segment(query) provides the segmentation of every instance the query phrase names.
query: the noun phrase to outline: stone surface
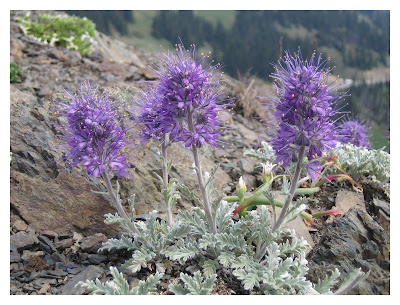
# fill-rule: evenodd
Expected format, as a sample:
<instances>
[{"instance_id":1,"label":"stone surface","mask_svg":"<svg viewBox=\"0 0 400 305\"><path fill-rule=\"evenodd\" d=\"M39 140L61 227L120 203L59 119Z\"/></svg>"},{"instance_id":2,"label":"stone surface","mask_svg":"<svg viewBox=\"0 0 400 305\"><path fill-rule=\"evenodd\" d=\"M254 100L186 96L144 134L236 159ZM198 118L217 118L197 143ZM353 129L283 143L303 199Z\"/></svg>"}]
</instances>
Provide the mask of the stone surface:
<instances>
[{"instance_id":1,"label":"stone surface","mask_svg":"<svg viewBox=\"0 0 400 305\"><path fill-rule=\"evenodd\" d=\"M18 220L14 222L13 227L15 230L19 231L23 231L27 230L28 226L25 222L21 220Z\"/></svg>"},{"instance_id":2,"label":"stone surface","mask_svg":"<svg viewBox=\"0 0 400 305\"><path fill-rule=\"evenodd\" d=\"M390 204L387 203L387 202L374 198L372 202L372 204L376 213L377 213L380 211L382 211L386 216L390 217Z\"/></svg>"},{"instance_id":3,"label":"stone surface","mask_svg":"<svg viewBox=\"0 0 400 305\"><path fill-rule=\"evenodd\" d=\"M21 257L19 253L15 251L10 251L10 263L17 263L21 261Z\"/></svg>"},{"instance_id":4,"label":"stone surface","mask_svg":"<svg viewBox=\"0 0 400 305\"><path fill-rule=\"evenodd\" d=\"M371 271L368 278L350 291L350 294L360 294L364 295L383 294L390 294L389 269L390 261L388 244L389 240L387 235L383 228L377 224L367 212L363 210L352 208L340 218L335 219L330 227L329 226L320 241L312 250L307 258L309 262L309 277L314 283L318 278L322 279L337 267L341 273L341 279L352 271L357 268L361 268L363 272Z\"/></svg>"},{"instance_id":5,"label":"stone surface","mask_svg":"<svg viewBox=\"0 0 400 305\"><path fill-rule=\"evenodd\" d=\"M337 209L342 210L343 214L350 210L351 208L355 208L363 210L366 210L364 201L363 194L352 191L344 190L339 190L336 197L335 206L331 209Z\"/></svg>"},{"instance_id":6,"label":"stone surface","mask_svg":"<svg viewBox=\"0 0 400 305\"><path fill-rule=\"evenodd\" d=\"M98 233L87 237L84 237L81 241L80 248L81 246L82 251L90 253L97 253L97 250L101 247L103 243L107 241L107 237L103 234L102 233Z\"/></svg>"},{"instance_id":7,"label":"stone surface","mask_svg":"<svg viewBox=\"0 0 400 305\"><path fill-rule=\"evenodd\" d=\"M95 280L93 279L98 278L106 271L102 268L97 266L93 266L91 265L71 278L62 288L61 290L61 294L66 295L74 295L83 294L86 290L81 287L75 287L77 283L81 281L85 282L87 280Z\"/></svg>"},{"instance_id":8,"label":"stone surface","mask_svg":"<svg viewBox=\"0 0 400 305\"><path fill-rule=\"evenodd\" d=\"M55 246L57 250L62 251L67 248L71 247L73 245L74 241L70 238L66 239L64 239L55 243L54 246Z\"/></svg>"},{"instance_id":9,"label":"stone surface","mask_svg":"<svg viewBox=\"0 0 400 305\"><path fill-rule=\"evenodd\" d=\"M35 235L26 233L22 231L10 236L10 243L14 245L17 248L18 252L22 252L22 251L31 247L35 244L38 244L39 242L38 238Z\"/></svg>"},{"instance_id":10,"label":"stone surface","mask_svg":"<svg viewBox=\"0 0 400 305\"><path fill-rule=\"evenodd\" d=\"M57 251L54 245L50 240L48 237L42 235L38 235L38 239L40 240L40 245L39 243L40 248L47 252L51 254Z\"/></svg>"},{"instance_id":11,"label":"stone surface","mask_svg":"<svg viewBox=\"0 0 400 305\"><path fill-rule=\"evenodd\" d=\"M11 184L11 206L17 210L22 217L30 223L30 226L37 230L51 230L59 234L71 233L77 230L87 235L91 235L101 231L111 235L118 232L117 226L108 226L104 224L104 214L109 213L115 213L106 200L101 196L90 192L94 187L87 182L84 178L78 175L65 172L61 172L56 178L49 181L45 181L40 177L34 178L19 172L11 171L11 179L15 182Z\"/></svg>"}]
</instances>

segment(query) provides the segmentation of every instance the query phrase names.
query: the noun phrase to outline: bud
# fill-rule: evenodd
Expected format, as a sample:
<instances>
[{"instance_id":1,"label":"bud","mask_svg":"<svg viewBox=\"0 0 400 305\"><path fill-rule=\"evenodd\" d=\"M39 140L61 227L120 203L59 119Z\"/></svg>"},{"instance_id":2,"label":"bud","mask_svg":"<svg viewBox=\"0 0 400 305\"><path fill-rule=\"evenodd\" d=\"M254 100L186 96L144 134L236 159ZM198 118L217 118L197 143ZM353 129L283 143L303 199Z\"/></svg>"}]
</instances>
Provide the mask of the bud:
<instances>
[{"instance_id":1,"label":"bud","mask_svg":"<svg viewBox=\"0 0 400 305\"><path fill-rule=\"evenodd\" d=\"M273 175L272 171L276 164L273 164L269 162L265 162L267 163L261 163L261 164L263 168L262 176L263 180L263 183L271 182L273 179Z\"/></svg>"},{"instance_id":2,"label":"bud","mask_svg":"<svg viewBox=\"0 0 400 305\"><path fill-rule=\"evenodd\" d=\"M237 185L236 190L238 196L241 202L242 200L243 202L247 188L245 182L243 180L242 176L241 176Z\"/></svg>"}]
</instances>

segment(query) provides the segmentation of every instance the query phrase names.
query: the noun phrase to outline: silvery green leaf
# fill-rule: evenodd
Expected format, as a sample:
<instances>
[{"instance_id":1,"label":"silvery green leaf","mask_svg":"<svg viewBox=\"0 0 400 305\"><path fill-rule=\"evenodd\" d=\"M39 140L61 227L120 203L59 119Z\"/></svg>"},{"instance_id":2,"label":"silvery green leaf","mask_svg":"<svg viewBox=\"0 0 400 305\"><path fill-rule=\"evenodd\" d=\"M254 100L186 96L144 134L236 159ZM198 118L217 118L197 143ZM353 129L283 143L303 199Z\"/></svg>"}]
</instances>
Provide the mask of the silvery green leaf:
<instances>
[{"instance_id":1,"label":"silvery green leaf","mask_svg":"<svg viewBox=\"0 0 400 305\"><path fill-rule=\"evenodd\" d=\"M238 251L243 252L247 251L246 250L246 243L243 237L242 236L238 236L232 235L228 233L218 233L214 235L221 246L221 247L225 247L229 249Z\"/></svg>"},{"instance_id":2,"label":"silvery green leaf","mask_svg":"<svg viewBox=\"0 0 400 305\"><path fill-rule=\"evenodd\" d=\"M204 217L200 216L199 213L194 213L192 214L188 211L178 211L178 213L177 220L181 221L191 226L192 230L192 233L197 234L201 236L208 232L209 232L208 227L206 224L207 223Z\"/></svg>"},{"instance_id":3,"label":"silvery green leaf","mask_svg":"<svg viewBox=\"0 0 400 305\"><path fill-rule=\"evenodd\" d=\"M144 281L139 281L138 285L132 289L132 292L137 295L147 295L152 291L156 288L155 287L159 282L163 275L162 273L157 272L153 275L151 275Z\"/></svg>"},{"instance_id":4,"label":"silvery green leaf","mask_svg":"<svg viewBox=\"0 0 400 305\"><path fill-rule=\"evenodd\" d=\"M147 262L151 261L155 256L156 258L156 253L155 253L150 250L145 248L141 248L141 249L136 250L133 254L131 259L127 260L122 266L124 268L128 270L133 273L138 272L143 267L147 267Z\"/></svg>"},{"instance_id":5,"label":"silvery green leaf","mask_svg":"<svg viewBox=\"0 0 400 305\"><path fill-rule=\"evenodd\" d=\"M219 232L223 232L222 230L225 228L230 228L233 222L232 217L232 213L235 208L234 207L229 205L227 201L221 201L218 207L215 212L215 219L216 225L219 230Z\"/></svg>"},{"instance_id":6,"label":"silvery green leaf","mask_svg":"<svg viewBox=\"0 0 400 305\"><path fill-rule=\"evenodd\" d=\"M117 294L124 295L131 294L130 290L129 289L129 285L128 283L123 276L123 274L119 272L117 268L113 267L110 267L110 271L113 277L113 283L115 286Z\"/></svg>"},{"instance_id":7,"label":"silvery green leaf","mask_svg":"<svg viewBox=\"0 0 400 305\"><path fill-rule=\"evenodd\" d=\"M252 290L255 287L259 287L260 285L258 274L255 272L248 272L244 269L235 269L237 270L233 270L233 274L240 280L241 280L244 286L244 289L248 290Z\"/></svg>"},{"instance_id":8,"label":"silvery green leaf","mask_svg":"<svg viewBox=\"0 0 400 305\"><path fill-rule=\"evenodd\" d=\"M176 260L178 261L182 264L188 260L189 259L193 258L198 255L199 255L200 251L200 250L196 245L194 242L187 242L184 247L179 247L174 245L163 251L163 254L167 257L172 260Z\"/></svg>"},{"instance_id":9,"label":"silvery green leaf","mask_svg":"<svg viewBox=\"0 0 400 305\"><path fill-rule=\"evenodd\" d=\"M211 276L215 274L217 269L219 266L218 262L215 261L210 259L206 259L204 262L203 267L203 274L208 277L209 276Z\"/></svg>"},{"instance_id":10,"label":"silvery green leaf","mask_svg":"<svg viewBox=\"0 0 400 305\"><path fill-rule=\"evenodd\" d=\"M218 257L219 262L225 267L230 267L235 258L236 257L234 253L229 251L221 251L219 256Z\"/></svg>"},{"instance_id":11,"label":"silvery green leaf","mask_svg":"<svg viewBox=\"0 0 400 305\"><path fill-rule=\"evenodd\" d=\"M199 247L202 249L207 249L207 247L214 246L215 246L216 242L215 235L210 233L205 233L199 240Z\"/></svg>"},{"instance_id":12,"label":"silvery green leaf","mask_svg":"<svg viewBox=\"0 0 400 305\"><path fill-rule=\"evenodd\" d=\"M167 234L166 237L167 239L171 240L178 239L182 238L186 236L190 233L191 229L191 228L189 225L180 223L178 225L175 221L174 225Z\"/></svg>"},{"instance_id":13,"label":"silvery green leaf","mask_svg":"<svg viewBox=\"0 0 400 305\"><path fill-rule=\"evenodd\" d=\"M120 217L116 212L115 215L109 213L105 215L105 218L104 223L108 225L117 224L121 227L123 231L129 233L130 235L134 235L135 234L129 226L124 218Z\"/></svg>"},{"instance_id":14,"label":"silvery green leaf","mask_svg":"<svg viewBox=\"0 0 400 305\"><path fill-rule=\"evenodd\" d=\"M213 286L216 279L216 275L214 274L205 278L202 277L200 271L196 271L193 276L193 277L183 273L180 273L180 278L184 284L184 288L180 287L175 287L178 285L169 286L170 290L179 294L201 295L205 295L209 294Z\"/></svg>"},{"instance_id":15,"label":"silvery green leaf","mask_svg":"<svg viewBox=\"0 0 400 305\"><path fill-rule=\"evenodd\" d=\"M190 294L190 293L189 289L185 288L178 284L170 284L168 287L169 290L176 295L186 295Z\"/></svg>"},{"instance_id":16,"label":"silvery green leaf","mask_svg":"<svg viewBox=\"0 0 400 305\"><path fill-rule=\"evenodd\" d=\"M117 249L119 250L121 249L132 250L138 249L138 244L134 242L131 238L127 237L124 235L122 235L121 239L117 239L111 238L106 241L107 242L102 243L102 247L98 250L107 250L109 251L113 249Z\"/></svg>"},{"instance_id":17,"label":"silvery green leaf","mask_svg":"<svg viewBox=\"0 0 400 305\"><path fill-rule=\"evenodd\" d=\"M318 281L314 288L318 293L323 294L332 294L331 288L337 283L337 280L340 275L339 271L336 267L335 269L331 275L326 275L325 279L321 280L322 279L318 279Z\"/></svg>"}]
</instances>

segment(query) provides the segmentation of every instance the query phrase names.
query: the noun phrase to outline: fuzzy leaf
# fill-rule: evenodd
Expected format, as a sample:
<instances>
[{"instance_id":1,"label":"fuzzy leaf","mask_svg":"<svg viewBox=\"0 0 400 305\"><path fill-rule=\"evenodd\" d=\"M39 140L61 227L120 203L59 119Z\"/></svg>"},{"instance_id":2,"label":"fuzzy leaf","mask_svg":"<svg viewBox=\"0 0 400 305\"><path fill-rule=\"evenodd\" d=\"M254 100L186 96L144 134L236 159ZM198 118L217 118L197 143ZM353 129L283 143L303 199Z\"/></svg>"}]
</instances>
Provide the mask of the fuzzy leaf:
<instances>
[{"instance_id":1,"label":"fuzzy leaf","mask_svg":"<svg viewBox=\"0 0 400 305\"><path fill-rule=\"evenodd\" d=\"M226 233L219 233L214 235L222 247L225 247L229 249L236 250L243 252L246 252L246 243L242 236L236 236Z\"/></svg>"},{"instance_id":2,"label":"fuzzy leaf","mask_svg":"<svg viewBox=\"0 0 400 305\"><path fill-rule=\"evenodd\" d=\"M219 265L216 261L208 259L207 258L204 262L203 267L203 274L206 276L210 276L216 273L216 271Z\"/></svg>"},{"instance_id":3,"label":"fuzzy leaf","mask_svg":"<svg viewBox=\"0 0 400 305\"><path fill-rule=\"evenodd\" d=\"M184 284L184 288L179 285L170 285L169 288L171 291L177 294L201 295L205 295L209 294L213 286L216 279L216 275L214 274L205 278L202 277L200 271L196 271L193 276L193 277L183 273L180 273L180 278Z\"/></svg>"},{"instance_id":4,"label":"fuzzy leaf","mask_svg":"<svg viewBox=\"0 0 400 305\"><path fill-rule=\"evenodd\" d=\"M103 250L107 250L109 251L115 249L121 250L119 249L133 250L138 249L138 244L134 242L131 238L127 237L124 235L122 235L121 239L117 239L111 238L102 244L102 246L99 250L99 251Z\"/></svg>"},{"instance_id":5,"label":"fuzzy leaf","mask_svg":"<svg viewBox=\"0 0 400 305\"><path fill-rule=\"evenodd\" d=\"M184 247L171 246L163 252L163 254L172 260L177 260L182 264L187 261L187 260L196 256L199 254L199 250L193 242L187 242Z\"/></svg>"},{"instance_id":6,"label":"fuzzy leaf","mask_svg":"<svg viewBox=\"0 0 400 305\"><path fill-rule=\"evenodd\" d=\"M322 280L318 279L318 281L314 288L318 293L323 294L332 294L331 288L337 283L337 280L340 275L339 271L336 267L335 269L330 276L328 275L327 274L324 280Z\"/></svg>"},{"instance_id":7,"label":"fuzzy leaf","mask_svg":"<svg viewBox=\"0 0 400 305\"><path fill-rule=\"evenodd\" d=\"M143 267L147 267L147 262L148 262L153 259L156 255L155 253L150 250L145 248L141 248L141 249L135 251L133 255L132 254L132 259L127 260L122 266L122 267L127 269L128 270L133 273L138 272Z\"/></svg>"},{"instance_id":8,"label":"fuzzy leaf","mask_svg":"<svg viewBox=\"0 0 400 305\"><path fill-rule=\"evenodd\" d=\"M159 282L163 275L162 273L157 272L153 275L151 275L144 281L139 281L138 286L133 288L132 291L134 294L141 295L146 295L150 293L151 291L155 289L155 287Z\"/></svg>"},{"instance_id":9,"label":"fuzzy leaf","mask_svg":"<svg viewBox=\"0 0 400 305\"><path fill-rule=\"evenodd\" d=\"M235 258L235 254L232 252L221 251L219 256L218 259L221 264L225 267L230 267L232 264Z\"/></svg>"}]
</instances>

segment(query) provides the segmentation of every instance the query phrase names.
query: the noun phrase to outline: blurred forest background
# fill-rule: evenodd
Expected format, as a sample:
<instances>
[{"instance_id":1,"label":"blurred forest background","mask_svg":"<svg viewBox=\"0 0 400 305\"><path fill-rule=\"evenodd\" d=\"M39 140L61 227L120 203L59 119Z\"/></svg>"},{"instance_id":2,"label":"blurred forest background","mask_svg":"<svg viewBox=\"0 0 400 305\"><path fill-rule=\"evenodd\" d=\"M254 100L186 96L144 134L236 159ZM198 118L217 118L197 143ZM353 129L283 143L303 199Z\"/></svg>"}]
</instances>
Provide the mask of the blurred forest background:
<instances>
[{"instance_id":1,"label":"blurred forest background","mask_svg":"<svg viewBox=\"0 0 400 305\"><path fill-rule=\"evenodd\" d=\"M268 75L273 71L271 63L276 62L285 50L296 51L300 45L304 57L309 57L313 51L322 52L323 58L330 58L329 67L335 67L333 74L339 75L345 84L342 89L350 91L351 95L345 101L350 104L343 110L350 111L362 119L366 119L372 126L372 139L375 149L386 145L386 150L391 151L388 140L390 127L389 119L390 113L390 11L384 11L253 11L215 11L211 10L187 11L94 11L67 11L67 14L90 18L96 25L97 30L137 47L154 52L160 52L161 48L173 50L180 37L185 45L196 44L200 52L211 52L216 61L222 63L224 72L236 78L255 76L267 82L272 82Z\"/></svg>"}]
</instances>

